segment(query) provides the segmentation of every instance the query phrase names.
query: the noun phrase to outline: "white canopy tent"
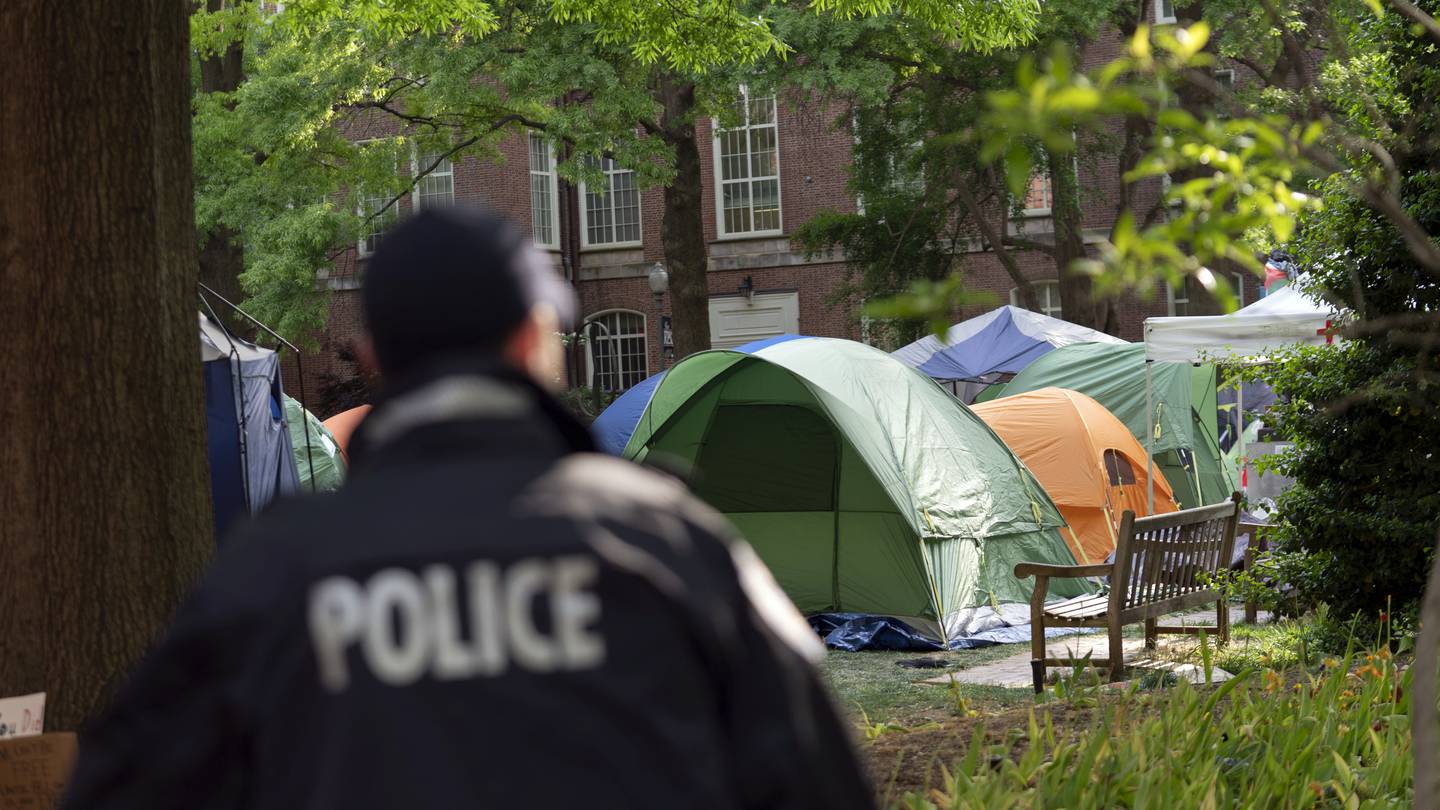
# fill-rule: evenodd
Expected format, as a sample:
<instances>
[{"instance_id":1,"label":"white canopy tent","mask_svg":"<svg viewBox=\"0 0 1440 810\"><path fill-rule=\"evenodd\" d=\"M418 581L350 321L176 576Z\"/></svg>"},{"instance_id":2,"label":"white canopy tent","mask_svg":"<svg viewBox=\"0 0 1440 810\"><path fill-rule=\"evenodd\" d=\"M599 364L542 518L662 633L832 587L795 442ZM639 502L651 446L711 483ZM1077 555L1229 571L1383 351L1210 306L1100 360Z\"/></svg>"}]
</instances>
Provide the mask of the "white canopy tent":
<instances>
[{"instance_id":1,"label":"white canopy tent","mask_svg":"<svg viewBox=\"0 0 1440 810\"><path fill-rule=\"evenodd\" d=\"M1333 307L1309 297L1291 284L1229 315L1152 317L1143 322L1147 364L1156 361L1242 365L1265 363L1273 352L1298 345L1325 345L1335 343L1333 329L1340 318ZM1246 466L1243 420L1239 435L1242 470ZM1243 400L1241 396L1236 405L1243 419Z\"/></svg>"},{"instance_id":2,"label":"white canopy tent","mask_svg":"<svg viewBox=\"0 0 1440 810\"><path fill-rule=\"evenodd\" d=\"M1193 363L1207 362L1249 364L1259 362L1275 350L1299 344L1326 344L1334 341L1330 331L1336 320L1333 308L1307 296L1291 286L1287 286L1253 304L1228 315L1161 317L1147 318L1143 325L1147 360Z\"/></svg>"}]
</instances>

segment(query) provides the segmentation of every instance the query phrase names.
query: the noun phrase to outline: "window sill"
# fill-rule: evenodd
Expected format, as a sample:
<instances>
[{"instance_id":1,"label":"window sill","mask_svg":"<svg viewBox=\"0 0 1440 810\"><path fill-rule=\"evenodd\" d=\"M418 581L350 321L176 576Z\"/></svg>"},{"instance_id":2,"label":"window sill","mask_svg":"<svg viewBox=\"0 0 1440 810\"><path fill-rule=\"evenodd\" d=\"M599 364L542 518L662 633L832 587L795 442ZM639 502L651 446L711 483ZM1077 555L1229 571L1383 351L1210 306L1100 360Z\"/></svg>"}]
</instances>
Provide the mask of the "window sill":
<instances>
[{"instance_id":1,"label":"window sill","mask_svg":"<svg viewBox=\"0 0 1440 810\"><path fill-rule=\"evenodd\" d=\"M716 241L739 241L752 239L771 238L785 236L783 229L773 229L775 230L757 231L730 234L717 232Z\"/></svg>"},{"instance_id":2,"label":"window sill","mask_svg":"<svg viewBox=\"0 0 1440 810\"><path fill-rule=\"evenodd\" d=\"M1026 209L1021 212L1021 216L1026 219L1043 218L1052 216L1052 209L1048 208L1038 209Z\"/></svg>"},{"instance_id":3,"label":"window sill","mask_svg":"<svg viewBox=\"0 0 1440 810\"><path fill-rule=\"evenodd\" d=\"M579 248L582 253L603 252L621 250L631 250L643 247L643 241L635 241L631 242L627 242L607 243L599 245L583 245Z\"/></svg>"}]
</instances>

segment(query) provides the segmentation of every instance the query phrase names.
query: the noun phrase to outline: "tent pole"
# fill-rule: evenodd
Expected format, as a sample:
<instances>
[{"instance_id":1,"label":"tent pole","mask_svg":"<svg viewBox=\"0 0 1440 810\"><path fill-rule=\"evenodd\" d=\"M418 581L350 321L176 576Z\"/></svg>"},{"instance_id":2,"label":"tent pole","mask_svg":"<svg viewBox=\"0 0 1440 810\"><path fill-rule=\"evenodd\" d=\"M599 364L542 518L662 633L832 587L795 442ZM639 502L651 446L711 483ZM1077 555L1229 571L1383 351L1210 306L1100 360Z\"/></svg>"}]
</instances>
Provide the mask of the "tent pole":
<instances>
[{"instance_id":1,"label":"tent pole","mask_svg":"<svg viewBox=\"0 0 1440 810\"><path fill-rule=\"evenodd\" d=\"M1244 426L1243 388L1244 382L1243 376L1237 383L1237 405L1236 403L1238 433L1241 486L1242 495L1248 495L1248 478L1247 474L1248 468L1248 459L1246 455L1246 446Z\"/></svg>"},{"instance_id":2,"label":"tent pole","mask_svg":"<svg viewBox=\"0 0 1440 810\"><path fill-rule=\"evenodd\" d=\"M1154 467L1153 454L1154 428L1153 387L1153 361L1147 358L1145 363L1146 375L1146 401L1147 423L1146 439L1147 475L1147 514L1154 515Z\"/></svg>"}]
</instances>

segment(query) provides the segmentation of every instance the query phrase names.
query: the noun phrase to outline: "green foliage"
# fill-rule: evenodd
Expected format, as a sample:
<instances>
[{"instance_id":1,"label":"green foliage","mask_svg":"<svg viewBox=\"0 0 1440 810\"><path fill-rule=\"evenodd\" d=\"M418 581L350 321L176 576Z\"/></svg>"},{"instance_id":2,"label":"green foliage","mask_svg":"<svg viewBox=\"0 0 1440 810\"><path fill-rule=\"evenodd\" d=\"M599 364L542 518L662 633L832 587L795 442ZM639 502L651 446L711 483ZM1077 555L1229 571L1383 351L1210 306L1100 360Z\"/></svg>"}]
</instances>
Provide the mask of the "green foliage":
<instances>
[{"instance_id":1,"label":"green foliage","mask_svg":"<svg viewBox=\"0 0 1440 810\"><path fill-rule=\"evenodd\" d=\"M1341 614L1381 609L1389 599L1400 605L1416 600L1423 592L1440 522L1440 468L1433 451L1440 439L1440 387L1424 384L1420 358L1380 341L1354 340L1341 347L1325 347L1293 352L1262 373L1280 398L1267 418L1277 432L1295 442L1295 447L1272 462L1274 467L1297 482L1276 501L1282 520L1276 535L1280 547L1307 555L1286 565L1285 572L1306 603L1328 602Z\"/></svg>"},{"instance_id":2,"label":"green foliage","mask_svg":"<svg viewBox=\"0 0 1440 810\"><path fill-rule=\"evenodd\" d=\"M1190 177L1172 186L1166 197L1176 207L1173 214L1143 226L1134 210L1122 212L1098 258L1081 262L1078 269L1096 277L1100 290L1149 289L1160 277L1177 286L1191 274L1232 309L1235 302L1229 282L1206 269L1224 260L1260 272L1255 243L1248 237L1258 231L1282 243L1290 238L1297 212L1318 207L1318 201L1298 188L1307 162L1303 154L1323 133L1319 124L1301 125L1279 115L1253 115L1225 118L1198 115L1181 107L1175 91L1183 75L1210 68L1215 56L1205 50L1211 30L1203 21L1186 28L1137 29L1124 56L1088 74L1075 72L1067 50L1059 49L1041 66L1027 60L1018 67L1015 89L992 94L982 129L987 133L982 156L1005 157L1009 187L1016 194L1028 179L1025 142L1036 141L1061 155L1075 150L1075 132L1100 132L1113 125L1114 116L1140 116L1154 120L1149 152L1125 178L1132 182L1149 177Z\"/></svg>"},{"instance_id":3,"label":"green foliage","mask_svg":"<svg viewBox=\"0 0 1440 810\"><path fill-rule=\"evenodd\" d=\"M1027 807L1104 808L1127 807L1406 807L1413 792L1408 671L1402 674L1383 650L1342 660L1318 675L1290 685L1280 673L1244 674L1213 689L1198 689L1183 682L1172 688L1146 694L1131 692L1123 702L1106 706L1091 731L1074 739L1058 733L1049 713L1038 708L1030 717L1028 750L1012 758L1008 746L986 745L983 729L978 729L964 759L942 773L941 785L928 796L907 795L900 806L917 809Z\"/></svg>"},{"instance_id":4,"label":"green foliage","mask_svg":"<svg viewBox=\"0 0 1440 810\"><path fill-rule=\"evenodd\" d=\"M299 0L272 14L259 3L244 0L218 12L197 11L191 20L192 40L202 58L241 42L247 80L233 93L197 94L193 102L197 224L203 236L223 230L238 235L246 251L242 283L254 314L300 341L325 317L325 296L313 282L376 221L391 219L409 208L407 194L441 157L502 162L501 141L521 131L536 131L557 148L557 172L566 179L599 179L592 159L606 156L635 171L641 186L664 184L673 178L673 138L694 120L663 122L672 128L665 137L654 137L662 118L657 89L664 80L696 85L697 107L685 115L730 116L738 83L763 78L793 50L777 33L777 20L797 31L863 25L905 29L975 48L1014 44L1030 38L1038 8L1034 0L946 3L929 0L827 0L807 9L765 0L698 0L661 4L640 0ZM835 68L849 52L830 51Z\"/></svg>"},{"instance_id":5,"label":"green foliage","mask_svg":"<svg viewBox=\"0 0 1440 810\"><path fill-rule=\"evenodd\" d=\"M981 126L987 93L1004 89L1024 53L1057 41L1092 37L1103 22L1124 14L1129 4L1088 0L1060 0L1047 4L1031 39L999 49L957 49L944 33L924 33L880 19L859 20L847 25L817 25L811 16L781 15L776 24L808 59L783 65L783 79L825 97L849 102L836 124L855 134L850 186L864 209L856 214L825 210L796 230L796 239L813 253L840 248L850 261L847 293L868 300L893 296L918 284L910 298L871 310L871 316L889 318L895 343L907 342L930 328L949 325L954 307L982 303L965 287L966 244L979 234L981 219L996 221L997 232L1028 238L1016 199L1005 186L1002 162L982 157L975 133ZM1046 158L1038 143L1028 143L1020 155L1025 180ZM1010 229L997 223L1002 216L1014 223Z\"/></svg>"}]
</instances>

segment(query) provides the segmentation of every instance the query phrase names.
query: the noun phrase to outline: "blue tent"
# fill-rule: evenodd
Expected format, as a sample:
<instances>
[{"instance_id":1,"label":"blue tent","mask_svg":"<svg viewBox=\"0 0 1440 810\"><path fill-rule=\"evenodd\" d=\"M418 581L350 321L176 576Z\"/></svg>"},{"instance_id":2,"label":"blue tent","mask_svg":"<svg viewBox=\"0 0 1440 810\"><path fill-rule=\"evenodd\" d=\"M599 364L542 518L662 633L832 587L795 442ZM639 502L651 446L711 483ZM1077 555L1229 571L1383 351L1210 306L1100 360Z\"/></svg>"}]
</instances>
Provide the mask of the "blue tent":
<instances>
[{"instance_id":1,"label":"blue tent","mask_svg":"<svg viewBox=\"0 0 1440 810\"><path fill-rule=\"evenodd\" d=\"M213 507L216 535L220 539L235 519L257 512L278 495L298 491L299 478L284 411L278 354L228 333L221 325L200 313L199 319L201 357L205 388L208 454L210 463Z\"/></svg>"},{"instance_id":2,"label":"blue tent","mask_svg":"<svg viewBox=\"0 0 1440 810\"><path fill-rule=\"evenodd\" d=\"M665 375L663 371L649 377L627 390L607 407L593 423L591 429L601 450L612 455L621 455L656 388ZM803 337L799 335L783 334L778 336L755 341L736 347L731 351L751 353L769 346Z\"/></svg>"},{"instance_id":3,"label":"blue tent","mask_svg":"<svg viewBox=\"0 0 1440 810\"><path fill-rule=\"evenodd\" d=\"M1083 342L1125 343L1121 339L1098 331L1013 306L1004 306L952 326L942 338L928 335L894 352L893 357L931 377L943 381L976 381L989 375L1018 373L1036 359L1058 347Z\"/></svg>"}]
</instances>

